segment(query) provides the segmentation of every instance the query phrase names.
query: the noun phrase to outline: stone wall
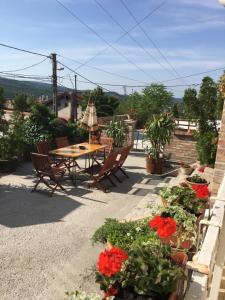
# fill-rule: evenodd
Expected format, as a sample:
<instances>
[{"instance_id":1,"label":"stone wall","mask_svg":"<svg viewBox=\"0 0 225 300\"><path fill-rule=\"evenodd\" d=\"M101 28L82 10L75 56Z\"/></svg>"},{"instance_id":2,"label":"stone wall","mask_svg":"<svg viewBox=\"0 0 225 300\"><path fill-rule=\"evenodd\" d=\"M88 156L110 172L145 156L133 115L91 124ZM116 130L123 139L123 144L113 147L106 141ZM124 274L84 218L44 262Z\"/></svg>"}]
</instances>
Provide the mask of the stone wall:
<instances>
[{"instance_id":1,"label":"stone wall","mask_svg":"<svg viewBox=\"0 0 225 300\"><path fill-rule=\"evenodd\" d=\"M213 179L212 192L214 195L216 194L224 176L225 172L225 104L224 102L223 112L221 122L221 126L219 136L217 151L215 167L214 168L214 175Z\"/></svg>"},{"instance_id":2,"label":"stone wall","mask_svg":"<svg viewBox=\"0 0 225 300\"><path fill-rule=\"evenodd\" d=\"M192 163L196 161L197 159L196 142L192 134L186 129L176 129L170 144L166 146L165 152L167 157L170 159L178 161L182 160L183 161L187 163Z\"/></svg>"}]
</instances>

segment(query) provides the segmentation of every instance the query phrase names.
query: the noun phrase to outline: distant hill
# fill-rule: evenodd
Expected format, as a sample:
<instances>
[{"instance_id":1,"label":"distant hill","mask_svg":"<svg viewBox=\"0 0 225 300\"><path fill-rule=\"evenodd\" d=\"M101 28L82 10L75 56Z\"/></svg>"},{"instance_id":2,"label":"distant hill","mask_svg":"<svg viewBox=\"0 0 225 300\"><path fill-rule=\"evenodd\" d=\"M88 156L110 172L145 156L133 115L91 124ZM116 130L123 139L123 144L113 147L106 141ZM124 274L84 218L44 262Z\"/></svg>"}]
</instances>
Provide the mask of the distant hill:
<instances>
[{"instance_id":1,"label":"distant hill","mask_svg":"<svg viewBox=\"0 0 225 300\"><path fill-rule=\"evenodd\" d=\"M37 97L41 96L42 95L47 95L51 96L52 94L52 88L51 84L33 81L23 81L11 79L0 77L0 84L4 89L4 94L5 98L12 99L19 93L24 93L33 95ZM125 96L115 92L106 92L107 95L113 96L118 98L121 100L123 100L127 97ZM71 91L73 90L66 87L58 87L59 92L60 91Z\"/></svg>"},{"instance_id":2,"label":"distant hill","mask_svg":"<svg viewBox=\"0 0 225 300\"><path fill-rule=\"evenodd\" d=\"M174 102L172 103L177 103L182 102L182 98L177 98L173 97L172 101Z\"/></svg>"},{"instance_id":3,"label":"distant hill","mask_svg":"<svg viewBox=\"0 0 225 300\"><path fill-rule=\"evenodd\" d=\"M38 97L42 95L52 95L52 89L51 84L39 82L29 81L23 81L11 79L4 78L0 77L0 84L4 89L4 94L5 98L11 99L15 97L16 94L21 93L25 93L33 95ZM65 87L58 87L59 91L60 91L71 90Z\"/></svg>"}]
</instances>

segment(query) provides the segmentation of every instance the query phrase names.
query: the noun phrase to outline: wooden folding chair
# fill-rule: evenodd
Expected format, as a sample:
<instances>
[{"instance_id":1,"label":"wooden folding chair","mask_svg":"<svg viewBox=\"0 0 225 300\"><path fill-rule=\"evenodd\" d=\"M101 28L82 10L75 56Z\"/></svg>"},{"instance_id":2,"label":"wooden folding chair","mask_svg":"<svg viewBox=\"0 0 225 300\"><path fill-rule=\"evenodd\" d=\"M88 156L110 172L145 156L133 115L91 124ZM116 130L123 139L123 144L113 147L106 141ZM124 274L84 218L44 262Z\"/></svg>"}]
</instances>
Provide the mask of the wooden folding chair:
<instances>
[{"instance_id":1,"label":"wooden folding chair","mask_svg":"<svg viewBox=\"0 0 225 300\"><path fill-rule=\"evenodd\" d=\"M50 155L49 153L52 149L50 143L47 141L41 141L36 144L37 151L38 153L44 155L48 155L52 166L54 166L59 167L63 165L66 166L65 163L64 159L57 157L57 158Z\"/></svg>"},{"instance_id":2,"label":"wooden folding chair","mask_svg":"<svg viewBox=\"0 0 225 300\"><path fill-rule=\"evenodd\" d=\"M35 185L32 191L32 192L36 191L37 188L40 183L44 183L47 187L51 189L51 193L50 196L52 196L58 186L61 190L66 191L62 186L60 183L66 171L66 169L61 167L55 167L51 165L51 162L48 155L44 155L36 153L31 153L31 155L32 161L36 171L36 173L39 179L37 183Z\"/></svg>"},{"instance_id":3,"label":"wooden folding chair","mask_svg":"<svg viewBox=\"0 0 225 300\"><path fill-rule=\"evenodd\" d=\"M132 145L131 145L124 147L120 150L118 150L117 163L113 169L112 171L112 175L120 182L122 182L122 180L115 174L120 170L125 176L125 177L129 178L128 174L125 171L123 167L123 165L127 158L129 154L132 147Z\"/></svg>"},{"instance_id":4,"label":"wooden folding chair","mask_svg":"<svg viewBox=\"0 0 225 300\"><path fill-rule=\"evenodd\" d=\"M55 138L55 143L56 141L57 148L61 148L66 147L70 145L69 142L68 138L65 136L63 137L61 137Z\"/></svg>"},{"instance_id":5,"label":"wooden folding chair","mask_svg":"<svg viewBox=\"0 0 225 300\"><path fill-rule=\"evenodd\" d=\"M90 176L93 181L93 182L88 184L88 187L96 187L104 192L107 192L107 190L101 183L102 180L107 179L110 181L113 186L116 186L112 179L110 177L112 171L115 167L118 162L117 159L118 153L117 151L115 152L111 152L105 160L103 165L96 165L90 168L90 170L87 169L87 171L90 175ZM97 169L97 173L95 174L93 174L93 168Z\"/></svg>"},{"instance_id":6,"label":"wooden folding chair","mask_svg":"<svg viewBox=\"0 0 225 300\"><path fill-rule=\"evenodd\" d=\"M63 137L61 137L55 138L55 140L57 148L62 148L66 147L70 145L69 142L68 138L65 136ZM79 168L80 170L81 168L78 163L77 163L75 159L67 158L63 158L65 165L69 172L70 174L70 169L75 167L75 166Z\"/></svg>"}]
</instances>

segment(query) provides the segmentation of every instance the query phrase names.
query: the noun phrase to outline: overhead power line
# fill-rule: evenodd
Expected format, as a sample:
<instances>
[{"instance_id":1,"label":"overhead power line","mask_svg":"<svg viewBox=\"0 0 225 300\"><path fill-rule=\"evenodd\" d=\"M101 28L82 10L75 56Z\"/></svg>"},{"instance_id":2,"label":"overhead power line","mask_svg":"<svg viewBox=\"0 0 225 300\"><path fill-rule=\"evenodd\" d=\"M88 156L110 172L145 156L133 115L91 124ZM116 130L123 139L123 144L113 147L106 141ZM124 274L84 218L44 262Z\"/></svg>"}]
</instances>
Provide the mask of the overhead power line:
<instances>
[{"instance_id":1,"label":"overhead power line","mask_svg":"<svg viewBox=\"0 0 225 300\"><path fill-rule=\"evenodd\" d=\"M206 71L192 74L176 78L168 80L162 81L162 83L170 82L176 80L181 79L188 78L200 75L207 74L213 72L224 70L225 70L225 65L224 67L215 69L213 69Z\"/></svg>"},{"instance_id":2,"label":"overhead power line","mask_svg":"<svg viewBox=\"0 0 225 300\"><path fill-rule=\"evenodd\" d=\"M80 74L66 65L62 63L59 61L57 62L60 64L65 68L78 75L82 78L86 80L90 83L94 85L99 86L101 87L101 86L96 83L93 81ZM105 90L109 92L111 91L107 89L102 87L104 89Z\"/></svg>"},{"instance_id":3,"label":"overhead power line","mask_svg":"<svg viewBox=\"0 0 225 300\"><path fill-rule=\"evenodd\" d=\"M97 5L104 11L109 18L111 18L115 24L121 28L123 32L126 32L126 30L112 15L101 3L96 0L94 0ZM158 63L149 51L143 47L141 43L137 40L128 32L128 35L133 42L141 49L150 57ZM160 81L151 75L151 76L156 82Z\"/></svg>"},{"instance_id":4,"label":"overhead power line","mask_svg":"<svg viewBox=\"0 0 225 300\"><path fill-rule=\"evenodd\" d=\"M137 24L133 26L118 38L111 44L114 44L118 42L131 31L134 29L141 23L153 14L154 14L154 12L161 8L166 2L168 0L165 0L156 7L151 11ZM77 70L84 66L97 57L101 54L105 52L107 49L111 47L110 43L107 47L100 51L95 55L86 61L76 68L76 70ZM71 14L73 15L73 12L72 12L66 7L58 0L54 0L57 1L62 6Z\"/></svg>"},{"instance_id":5,"label":"overhead power line","mask_svg":"<svg viewBox=\"0 0 225 300\"><path fill-rule=\"evenodd\" d=\"M108 86L119 87L123 87L125 86L131 88L145 88L149 86L150 85L135 85L119 84L103 83L96 82L97 85L102 86ZM167 86L168 85L164 86L167 88L180 87L193 86L197 86L201 84L197 83L192 83L194 84L189 84L187 85L183 84L182 86L182 84ZM87 81L77 80L78 82L87 83L89 82Z\"/></svg>"},{"instance_id":6,"label":"overhead power line","mask_svg":"<svg viewBox=\"0 0 225 300\"><path fill-rule=\"evenodd\" d=\"M30 75L26 74L19 74L10 72L0 71L1 74L12 76L23 77L31 78L29 77L36 78L51 78L51 76L49 75L34 75L28 74Z\"/></svg>"},{"instance_id":7,"label":"overhead power line","mask_svg":"<svg viewBox=\"0 0 225 300\"><path fill-rule=\"evenodd\" d=\"M165 61L169 66L174 73L178 76L181 76L170 62L166 56L164 54L153 40L146 31L141 24L138 24L138 20L137 19L127 5L124 0L120 0L120 1L129 14L134 20L143 33L160 55ZM186 84L187 84L184 80L180 79ZM171 72L170 73L171 75Z\"/></svg>"},{"instance_id":8,"label":"overhead power line","mask_svg":"<svg viewBox=\"0 0 225 300\"><path fill-rule=\"evenodd\" d=\"M23 68L14 70L6 70L1 72L16 72L21 71L32 68L36 66L41 64L49 58L45 58L45 59L39 62Z\"/></svg>"},{"instance_id":9,"label":"overhead power line","mask_svg":"<svg viewBox=\"0 0 225 300\"><path fill-rule=\"evenodd\" d=\"M141 83L148 84L147 82L141 81L137 79L136 79L126 76L116 73L108 71L98 67L94 66L93 66L86 64L85 67L86 67L97 70L98 71L103 72L107 74L115 76L120 78L125 79L132 81ZM70 60L75 62L76 63L81 64L81 62L76 60L72 58L66 57L59 54L57 55L61 57L62 57L62 58ZM75 70L77 70L76 68Z\"/></svg>"},{"instance_id":10,"label":"overhead power line","mask_svg":"<svg viewBox=\"0 0 225 300\"><path fill-rule=\"evenodd\" d=\"M140 48L152 59L159 65L161 66L161 68L168 72L171 76L172 73L155 57L136 39L128 32L127 35L131 38L133 42L135 42L138 46ZM94 0L97 5L111 18L114 22L115 23L125 32L127 31L125 29L112 15L101 3L96 0ZM138 23L137 19L136 19L127 6L125 6L125 3L121 1L121 2L126 9L129 13L130 14L132 14L132 18L135 20L136 24ZM141 25L139 24L138 26L140 27ZM157 79L156 81L158 81Z\"/></svg>"},{"instance_id":11,"label":"overhead power line","mask_svg":"<svg viewBox=\"0 0 225 300\"><path fill-rule=\"evenodd\" d=\"M36 52L32 52L34 51L27 50L12 46L0 43L0 46L5 47L12 49L17 50L21 52L25 52L31 54L40 56L48 58L51 58L51 56L46 55Z\"/></svg>"},{"instance_id":12,"label":"overhead power line","mask_svg":"<svg viewBox=\"0 0 225 300\"><path fill-rule=\"evenodd\" d=\"M146 71L133 61L129 58L123 53L119 50L112 44L110 43L102 36L95 30L85 22L78 16L66 6L60 1L59 0L55 0L58 4L62 6L66 11L78 21L90 31L94 34L106 44L107 44L107 46L111 48L118 54L122 57L129 63L148 77L152 77Z\"/></svg>"}]
</instances>

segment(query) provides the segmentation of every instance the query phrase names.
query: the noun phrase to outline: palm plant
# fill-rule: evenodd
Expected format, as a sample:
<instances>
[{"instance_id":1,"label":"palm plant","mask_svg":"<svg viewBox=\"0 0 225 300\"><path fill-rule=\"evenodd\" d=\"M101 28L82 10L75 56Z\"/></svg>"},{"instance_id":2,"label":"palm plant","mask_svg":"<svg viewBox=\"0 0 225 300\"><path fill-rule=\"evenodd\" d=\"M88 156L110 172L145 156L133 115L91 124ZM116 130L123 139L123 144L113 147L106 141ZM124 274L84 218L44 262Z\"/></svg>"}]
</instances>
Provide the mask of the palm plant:
<instances>
[{"instance_id":1,"label":"palm plant","mask_svg":"<svg viewBox=\"0 0 225 300\"><path fill-rule=\"evenodd\" d=\"M113 143L114 147L122 147L124 144L127 138L128 128L122 121L119 121L111 120L106 131L107 136L113 138Z\"/></svg>"},{"instance_id":2,"label":"palm plant","mask_svg":"<svg viewBox=\"0 0 225 300\"><path fill-rule=\"evenodd\" d=\"M153 120L147 123L145 129L146 135L146 139L150 141L151 145L150 147L146 147L146 153L150 156L155 159L159 159L160 158L160 154L163 153L165 145L169 143L171 139L172 134L175 128L175 123L173 119L171 114L165 113L163 113L159 115L154 117Z\"/></svg>"}]
</instances>

